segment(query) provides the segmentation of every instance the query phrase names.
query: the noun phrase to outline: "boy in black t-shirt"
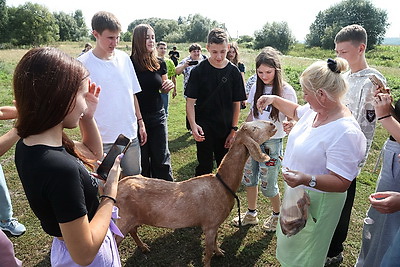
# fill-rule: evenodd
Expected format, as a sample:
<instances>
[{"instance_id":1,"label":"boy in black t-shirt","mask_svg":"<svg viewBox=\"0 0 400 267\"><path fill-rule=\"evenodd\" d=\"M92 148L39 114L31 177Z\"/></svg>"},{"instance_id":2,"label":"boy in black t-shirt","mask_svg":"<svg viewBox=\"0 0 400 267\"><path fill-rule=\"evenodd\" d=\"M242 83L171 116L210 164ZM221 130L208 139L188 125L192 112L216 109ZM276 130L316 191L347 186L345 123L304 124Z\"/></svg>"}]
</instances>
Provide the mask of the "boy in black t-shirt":
<instances>
[{"instance_id":1,"label":"boy in black t-shirt","mask_svg":"<svg viewBox=\"0 0 400 267\"><path fill-rule=\"evenodd\" d=\"M192 133L197 145L197 157L199 164L196 168L196 176L204 174L211 173L213 169L213 158L219 164L233 142L237 128L239 118L240 106L240 102L246 99L243 80L238 69L226 59L226 55L229 50L228 39L226 33L221 29L217 28L210 31L206 48L210 54L209 58L201 62L191 73L185 92L187 97L186 110Z\"/></svg>"}]
</instances>

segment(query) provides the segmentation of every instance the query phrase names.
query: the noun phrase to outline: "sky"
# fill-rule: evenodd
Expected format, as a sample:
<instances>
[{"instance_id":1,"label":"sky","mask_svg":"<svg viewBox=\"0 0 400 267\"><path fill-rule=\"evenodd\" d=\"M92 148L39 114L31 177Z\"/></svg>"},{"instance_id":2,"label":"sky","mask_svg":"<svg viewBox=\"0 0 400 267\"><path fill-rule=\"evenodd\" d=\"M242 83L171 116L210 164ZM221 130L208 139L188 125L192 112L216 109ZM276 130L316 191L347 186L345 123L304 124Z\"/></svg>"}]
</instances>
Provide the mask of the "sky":
<instances>
[{"instance_id":1,"label":"sky","mask_svg":"<svg viewBox=\"0 0 400 267\"><path fill-rule=\"evenodd\" d=\"M153 0L148 2L139 0L113 0L109 1L95 0L63 0L59 1L55 0L31 0L28 2L37 3L45 6L52 12L64 12L69 14L78 9L82 10L87 26L90 28L91 17L98 11L104 10L115 14L122 24L122 29L125 33L129 24L136 19L141 19L153 17L177 20L179 16L186 17L191 14L199 14L212 20L216 20L220 23L224 23L231 37L236 38L242 35L253 35L256 30L260 30L266 23L286 21L295 37L299 41L303 41L318 13L342 1L340 0L288 0L268 1L264 0L234 1L225 1L207 0L197 1L179 0L167 1ZM383 9L388 12L388 22L391 24L387 30L385 37L400 37L400 20L397 16L400 9L400 1L396 0L371 0L375 7ZM6 0L7 6L12 6L16 7L29 1L26 0Z\"/></svg>"}]
</instances>

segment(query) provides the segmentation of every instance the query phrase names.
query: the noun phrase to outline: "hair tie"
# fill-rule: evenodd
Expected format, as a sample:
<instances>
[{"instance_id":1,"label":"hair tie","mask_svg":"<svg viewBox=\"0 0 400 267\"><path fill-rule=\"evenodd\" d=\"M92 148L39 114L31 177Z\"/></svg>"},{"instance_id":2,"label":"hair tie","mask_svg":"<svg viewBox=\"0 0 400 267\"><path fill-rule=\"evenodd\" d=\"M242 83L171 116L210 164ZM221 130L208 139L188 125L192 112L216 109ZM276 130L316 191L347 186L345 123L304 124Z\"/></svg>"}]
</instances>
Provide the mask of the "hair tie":
<instances>
[{"instance_id":1,"label":"hair tie","mask_svg":"<svg viewBox=\"0 0 400 267\"><path fill-rule=\"evenodd\" d=\"M337 69L337 62L334 60L330 58L327 60L327 64L330 70L333 72L337 73L341 73L340 70Z\"/></svg>"}]
</instances>

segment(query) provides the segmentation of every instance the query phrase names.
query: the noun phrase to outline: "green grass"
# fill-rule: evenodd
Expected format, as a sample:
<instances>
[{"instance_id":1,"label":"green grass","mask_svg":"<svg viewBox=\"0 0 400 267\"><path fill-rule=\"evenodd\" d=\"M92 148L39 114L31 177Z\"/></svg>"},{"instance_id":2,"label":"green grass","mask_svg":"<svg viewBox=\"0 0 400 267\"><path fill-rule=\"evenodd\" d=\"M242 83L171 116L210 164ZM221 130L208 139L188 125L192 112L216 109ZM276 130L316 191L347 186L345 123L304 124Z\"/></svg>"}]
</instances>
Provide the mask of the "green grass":
<instances>
[{"instance_id":1,"label":"green grass","mask_svg":"<svg viewBox=\"0 0 400 267\"><path fill-rule=\"evenodd\" d=\"M127 237L122 243L120 249L121 258L124 266L202 266L202 260L204 248L203 236L199 228L192 228L173 230L144 226L139 229L139 233L143 240L151 246L151 252L143 255L137 248L131 237ZM218 241L225 252L225 258L213 257L211 266L280 266L275 258L276 240L275 235L263 232L261 226L237 228L231 226L230 222L237 214L236 204L230 215L220 228L218 235ZM0 160L4 169L13 204L14 214L27 228L27 232L21 237L11 239L14 244L17 257L24 261L24 266L49 266L49 254L52 238L45 234L30 208L15 169L13 158L14 152L14 147L4 155ZM368 207L367 196L374 191L376 181L379 171L373 172L374 166L382 145L387 137L386 131L378 124L377 129L369 158L358 179L357 192L352 214L349 233L345 246L345 258L343 266L353 266L359 253L361 238L362 223ZM173 172L175 178L178 182L192 177L196 164L196 152L195 143L185 128L185 105L182 89L182 76L178 76L178 95L175 99L171 99L168 123L169 131L169 146L171 151ZM13 69L26 50L0 50L0 97L2 105L12 105L11 77ZM298 84L298 75L311 63L317 58L326 58L330 51L308 51L304 49L308 56L299 54L282 57L286 80L295 87L301 99L300 88ZM374 65L388 78L389 86L397 86L400 75L399 67L384 66L378 62ZM246 78L255 72L254 62L257 52L247 49L241 49L242 59L245 63L247 68ZM260 194L258 203L261 222L269 216L271 209L268 200ZM83 45L76 43L60 43L59 48L73 55L78 55ZM0 134L4 133L13 126L13 121L0 121ZM246 209L246 199L243 187L238 192L241 203L242 211ZM187 44L182 44L177 46L181 53L181 59L187 55ZM75 138L79 138L77 130L69 130L68 134ZM130 43L123 43L120 47L128 52ZM241 111L241 122L247 114L248 109Z\"/></svg>"}]
</instances>

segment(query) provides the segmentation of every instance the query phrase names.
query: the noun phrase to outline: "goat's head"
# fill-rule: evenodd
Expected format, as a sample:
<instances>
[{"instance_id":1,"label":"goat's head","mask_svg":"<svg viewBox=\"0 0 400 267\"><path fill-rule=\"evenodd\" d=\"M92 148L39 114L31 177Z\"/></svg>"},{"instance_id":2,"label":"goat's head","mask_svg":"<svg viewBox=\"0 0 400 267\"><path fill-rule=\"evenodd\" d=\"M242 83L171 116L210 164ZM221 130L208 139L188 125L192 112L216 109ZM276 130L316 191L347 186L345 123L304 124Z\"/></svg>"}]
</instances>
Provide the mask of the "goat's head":
<instances>
[{"instance_id":1,"label":"goat's head","mask_svg":"<svg viewBox=\"0 0 400 267\"><path fill-rule=\"evenodd\" d=\"M259 121L246 122L241 126L236 137L235 142L240 142L244 144L247 148L249 152L253 159L260 162L269 161L269 156L263 153L260 148L260 145L272 137L276 132L276 128L273 123L268 121L258 120Z\"/></svg>"}]
</instances>

